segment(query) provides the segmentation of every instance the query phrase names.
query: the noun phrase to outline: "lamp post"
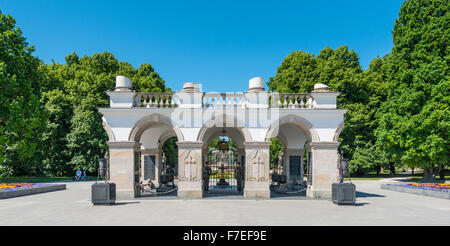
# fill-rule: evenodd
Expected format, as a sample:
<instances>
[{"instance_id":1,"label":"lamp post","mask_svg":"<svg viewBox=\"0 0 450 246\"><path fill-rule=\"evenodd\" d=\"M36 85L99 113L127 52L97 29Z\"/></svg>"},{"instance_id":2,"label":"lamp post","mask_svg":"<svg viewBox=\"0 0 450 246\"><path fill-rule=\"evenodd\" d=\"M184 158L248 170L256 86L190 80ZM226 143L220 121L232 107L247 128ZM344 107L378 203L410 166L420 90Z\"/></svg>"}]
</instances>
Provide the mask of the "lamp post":
<instances>
[{"instance_id":1,"label":"lamp post","mask_svg":"<svg viewBox=\"0 0 450 246\"><path fill-rule=\"evenodd\" d=\"M96 183L91 186L91 200L94 206L95 205L111 205L115 203L116 197L116 185L113 183L108 182L105 177L107 172L106 159L104 158L100 158L99 160L98 175L103 178L105 182L103 183L98 183L98 179Z\"/></svg>"},{"instance_id":2,"label":"lamp post","mask_svg":"<svg viewBox=\"0 0 450 246\"><path fill-rule=\"evenodd\" d=\"M349 177L348 160L343 157L343 152L342 150L338 167L339 175L339 183L332 184L332 202L340 205L343 204L354 205L356 200L356 188L354 184L350 183L344 183L344 177Z\"/></svg>"},{"instance_id":3,"label":"lamp post","mask_svg":"<svg viewBox=\"0 0 450 246\"><path fill-rule=\"evenodd\" d=\"M99 158L99 164L98 173L99 177L102 177L105 181L106 183L106 159L104 158Z\"/></svg>"}]
</instances>

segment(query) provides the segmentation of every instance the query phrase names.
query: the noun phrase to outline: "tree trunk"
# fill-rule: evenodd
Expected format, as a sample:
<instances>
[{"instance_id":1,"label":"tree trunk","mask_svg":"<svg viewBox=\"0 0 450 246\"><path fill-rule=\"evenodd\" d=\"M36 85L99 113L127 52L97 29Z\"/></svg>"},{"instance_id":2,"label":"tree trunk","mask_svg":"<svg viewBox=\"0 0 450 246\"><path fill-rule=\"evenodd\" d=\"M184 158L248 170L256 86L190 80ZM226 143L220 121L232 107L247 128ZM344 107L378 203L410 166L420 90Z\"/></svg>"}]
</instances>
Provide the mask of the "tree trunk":
<instances>
[{"instance_id":1,"label":"tree trunk","mask_svg":"<svg viewBox=\"0 0 450 246\"><path fill-rule=\"evenodd\" d=\"M390 174L391 176L395 176L395 168L393 163L388 164L390 165Z\"/></svg>"},{"instance_id":2,"label":"tree trunk","mask_svg":"<svg viewBox=\"0 0 450 246\"><path fill-rule=\"evenodd\" d=\"M443 164L440 164L440 169L439 176L440 174L440 179L443 180L445 179L445 168Z\"/></svg>"},{"instance_id":3,"label":"tree trunk","mask_svg":"<svg viewBox=\"0 0 450 246\"><path fill-rule=\"evenodd\" d=\"M412 175L414 175L414 168L411 168L412 172Z\"/></svg>"},{"instance_id":4,"label":"tree trunk","mask_svg":"<svg viewBox=\"0 0 450 246\"><path fill-rule=\"evenodd\" d=\"M376 168L376 176L378 177L380 173L381 168L380 165L377 165Z\"/></svg>"},{"instance_id":5,"label":"tree trunk","mask_svg":"<svg viewBox=\"0 0 450 246\"><path fill-rule=\"evenodd\" d=\"M433 166L428 167L424 168L424 174L423 181L426 182L434 182L435 180L433 176Z\"/></svg>"}]
</instances>

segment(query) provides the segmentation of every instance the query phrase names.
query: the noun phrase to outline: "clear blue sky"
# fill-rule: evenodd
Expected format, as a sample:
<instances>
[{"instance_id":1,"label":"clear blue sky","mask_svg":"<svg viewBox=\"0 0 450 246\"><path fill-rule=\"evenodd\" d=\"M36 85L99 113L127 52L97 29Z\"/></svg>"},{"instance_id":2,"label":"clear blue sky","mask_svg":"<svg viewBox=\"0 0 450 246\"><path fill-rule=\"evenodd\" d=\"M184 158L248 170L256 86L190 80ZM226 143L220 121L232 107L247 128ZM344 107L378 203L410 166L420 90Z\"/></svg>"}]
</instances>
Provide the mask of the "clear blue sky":
<instances>
[{"instance_id":1,"label":"clear blue sky","mask_svg":"<svg viewBox=\"0 0 450 246\"><path fill-rule=\"evenodd\" d=\"M150 63L173 90L180 90L183 82L202 82L204 91L219 91L224 92L243 91L248 88L248 79L261 75L266 81L276 74L276 70L284 58L293 51L302 50L317 55L319 51L327 46L336 48L342 45L347 45L358 53L363 68L367 68L370 61L378 55L382 56L390 52L392 47L392 29L403 0L352 0L330 1L319 0L309 1L231 1L132 1L56 0L52 1L36 0L0 0L0 8L4 13L13 15L29 43L36 46L35 54L47 63L54 60L63 64L66 55L74 51L80 56L106 51L112 52L119 60L129 62L136 67L143 63Z\"/></svg>"}]
</instances>

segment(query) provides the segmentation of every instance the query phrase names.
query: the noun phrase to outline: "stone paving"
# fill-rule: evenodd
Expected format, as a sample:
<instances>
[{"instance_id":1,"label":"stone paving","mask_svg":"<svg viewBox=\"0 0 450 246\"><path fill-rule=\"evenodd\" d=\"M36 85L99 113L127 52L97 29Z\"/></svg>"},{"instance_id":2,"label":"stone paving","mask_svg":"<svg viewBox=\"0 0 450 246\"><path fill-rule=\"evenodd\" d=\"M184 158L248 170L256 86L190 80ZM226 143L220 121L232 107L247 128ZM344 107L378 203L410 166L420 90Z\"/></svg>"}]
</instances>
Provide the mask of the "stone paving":
<instances>
[{"instance_id":1,"label":"stone paving","mask_svg":"<svg viewBox=\"0 0 450 246\"><path fill-rule=\"evenodd\" d=\"M119 201L117 205L111 206L93 206L90 201L90 186L93 182L68 182L66 190L21 197L0 200L0 225L446 225L450 225L450 200L441 199L380 189L380 185L388 181L380 181L354 181L358 191L357 195L356 206L338 206L327 200L316 200L303 197L296 199L291 196L287 199L279 198L268 200L242 199L236 198L228 199L221 197L198 200L184 200L169 198L146 198L133 200Z\"/></svg>"}]
</instances>

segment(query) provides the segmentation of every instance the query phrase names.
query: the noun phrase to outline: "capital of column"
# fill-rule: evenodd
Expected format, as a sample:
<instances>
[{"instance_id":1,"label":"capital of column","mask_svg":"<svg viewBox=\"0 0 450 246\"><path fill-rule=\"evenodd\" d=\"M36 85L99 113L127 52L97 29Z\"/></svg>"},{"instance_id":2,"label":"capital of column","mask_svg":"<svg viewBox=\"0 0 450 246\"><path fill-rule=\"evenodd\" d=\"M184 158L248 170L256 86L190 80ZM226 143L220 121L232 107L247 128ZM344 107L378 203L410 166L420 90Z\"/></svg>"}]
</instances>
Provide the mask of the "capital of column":
<instances>
[{"instance_id":1,"label":"capital of column","mask_svg":"<svg viewBox=\"0 0 450 246\"><path fill-rule=\"evenodd\" d=\"M311 149L336 149L340 144L340 142L312 142L310 145Z\"/></svg>"},{"instance_id":2,"label":"capital of column","mask_svg":"<svg viewBox=\"0 0 450 246\"><path fill-rule=\"evenodd\" d=\"M270 148L271 142L261 141L257 141L259 142L244 142L245 149L246 148Z\"/></svg>"},{"instance_id":3,"label":"capital of column","mask_svg":"<svg viewBox=\"0 0 450 246\"><path fill-rule=\"evenodd\" d=\"M304 149L302 148L300 149L286 149L285 151L287 155L303 155L304 153Z\"/></svg>"},{"instance_id":4,"label":"capital of column","mask_svg":"<svg viewBox=\"0 0 450 246\"><path fill-rule=\"evenodd\" d=\"M155 155L159 154L159 151L161 150L157 149L142 149L141 152L143 154L151 154Z\"/></svg>"},{"instance_id":5,"label":"capital of column","mask_svg":"<svg viewBox=\"0 0 450 246\"><path fill-rule=\"evenodd\" d=\"M202 142L184 141L186 142L176 142L178 148L191 149L201 149L203 147L204 143Z\"/></svg>"},{"instance_id":6,"label":"capital of column","mask_svg":"<svg viewBox=\"0 0 450 246\"><path fill-rule=\"evenodd\" d=\"M121 141L117 142L108 142L108 145L110 149L134 149L135 151L139 151L141 147L141 143L133 141Z\"/></svg>"}]
</instances>

